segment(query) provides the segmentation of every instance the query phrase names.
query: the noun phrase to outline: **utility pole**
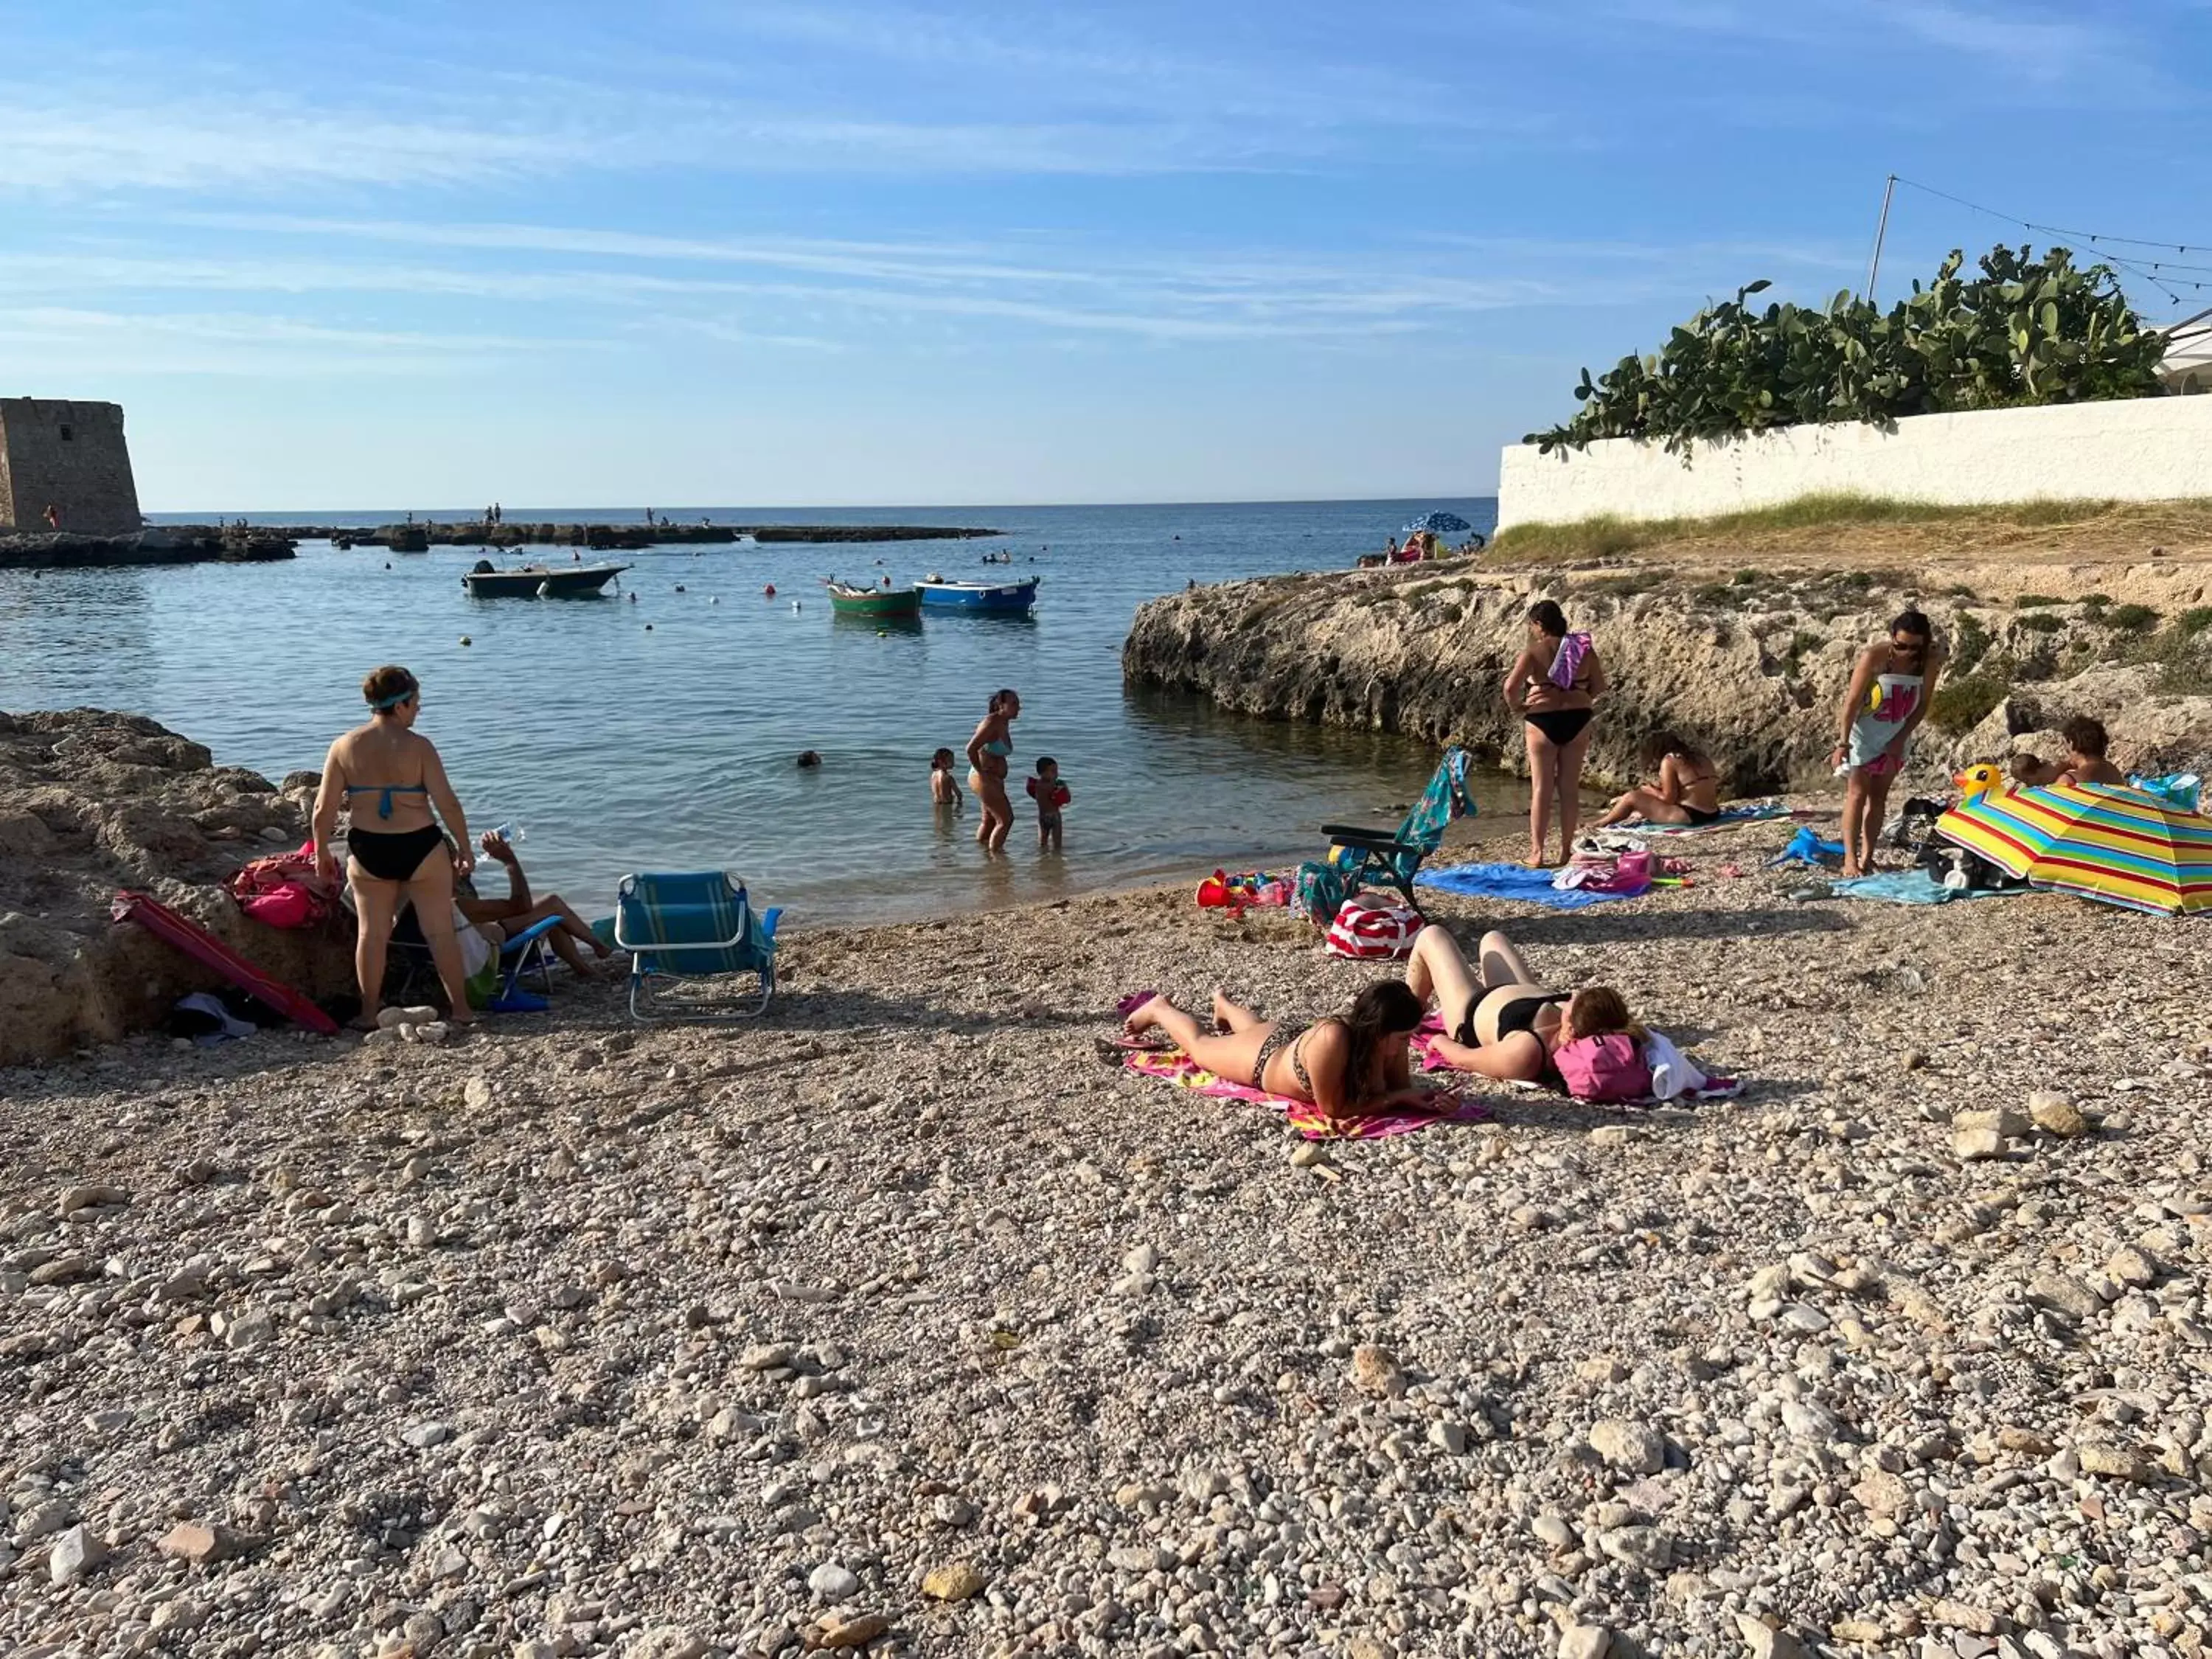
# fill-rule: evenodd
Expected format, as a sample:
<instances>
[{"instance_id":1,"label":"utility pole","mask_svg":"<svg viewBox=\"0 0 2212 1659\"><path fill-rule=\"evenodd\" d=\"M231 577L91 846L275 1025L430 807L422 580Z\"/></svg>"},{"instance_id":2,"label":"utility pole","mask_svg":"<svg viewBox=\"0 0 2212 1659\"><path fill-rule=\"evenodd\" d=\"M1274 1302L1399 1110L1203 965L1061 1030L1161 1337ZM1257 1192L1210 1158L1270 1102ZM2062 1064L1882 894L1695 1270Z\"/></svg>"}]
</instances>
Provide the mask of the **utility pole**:
<instances>
[{"instance_id":1,"label":"utility pole","mask_svg":"<svg viewBox=\"0 0 2212 1659\"><path fill-rule=\"evenodd\" d=\"M1873 251L1867 284L1867 298L1869 305L1876 304L1876 286L1890 209L1898 175L1893 173L1887 175Z\"/></svg>"}]
</instances>

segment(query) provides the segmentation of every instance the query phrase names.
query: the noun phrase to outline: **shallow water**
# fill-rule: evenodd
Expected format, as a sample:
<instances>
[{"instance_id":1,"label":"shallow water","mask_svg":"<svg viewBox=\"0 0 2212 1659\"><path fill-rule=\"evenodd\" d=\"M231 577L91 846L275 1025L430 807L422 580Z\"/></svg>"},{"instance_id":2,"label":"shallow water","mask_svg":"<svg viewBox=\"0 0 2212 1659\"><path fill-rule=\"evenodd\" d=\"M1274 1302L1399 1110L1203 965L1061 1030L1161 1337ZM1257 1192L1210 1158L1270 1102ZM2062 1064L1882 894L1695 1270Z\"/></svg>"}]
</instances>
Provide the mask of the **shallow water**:
<instances>
[{"instance_id":1,"label":"shallow water","mask_svg":"<svg viewBox=\"0 0 2212 1659\"><path fill-rule=\"evenodd\" d=\"M1489 530L1496 504L1486 500L1091 507L686 510L679 520L984 525L1006 532L996 541L652 549L599 557L632 563L618 592L594 601L471 600L459 581L475 549L402 556L308 543L289 564L0 574L0 708L101 706L141 712L270 777L318 765L331 738L361 718L360 678L380 662L404 663L425 684L421 729L441 746L473 830L519 820L532 878L599 914L628 870L722 866L743 875L762 902L787 904L793 921L908 916L1049 897L1224 863L1242 868L1311 855L1322 820L1394 821L1434 766L1429 747L1376 734L1274 724L1229 714L1199 698L1124 689L1118 655L1136 605L1189 581L1346 566L1418 513L1444 507ZM832 617L820 578L981 574L981 555L1003 546L1018 562L1000 574L1044 578L1032 619L929 615L917 629L888 630ZM963 747L994 688L1022 692L1012 784L1018 817L1007 857L988 860L971 842L975 805L957 825L939 822L927 796L929 753ZM1021 781L1039 754L1054 755L1072 792L1063 856L1040 855ZM1524 811L1524 787L1501 778L1481 785L1484 811ZM633 514L516 508L508 517L621 521ZM394 514L268 514L295 522L368 523ZM496 560L568 559L568 550L538 550ZM818 771L793 764L805 748L823 756Z\"/></svg>"}]
</instances>

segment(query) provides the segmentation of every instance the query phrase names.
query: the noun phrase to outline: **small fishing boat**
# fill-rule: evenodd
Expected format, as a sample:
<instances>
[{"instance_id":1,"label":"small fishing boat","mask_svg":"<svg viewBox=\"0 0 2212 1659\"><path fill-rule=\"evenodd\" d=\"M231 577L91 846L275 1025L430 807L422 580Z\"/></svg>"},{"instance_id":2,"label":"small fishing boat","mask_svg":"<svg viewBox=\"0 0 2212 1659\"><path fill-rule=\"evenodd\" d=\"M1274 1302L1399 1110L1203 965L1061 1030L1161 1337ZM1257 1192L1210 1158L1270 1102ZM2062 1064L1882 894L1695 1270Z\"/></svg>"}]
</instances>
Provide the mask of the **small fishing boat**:
<instances>
[{"instance_id":1,"label":"small fishing boat","mask_svg":"<svg viewBox=\"0 0 2212 1659\"><path fill-rule=\"evenodd\" d=\"M567 598L596 596L610 580L631 567L621 565L554 567L533 566L500 571L482 559L461 580L471 598L506 597Z\"/></svg>"},{"instance_id":2,"label":"small fishing boat","mask_svg":"<svg viewBox=\"0 0 2212 1659\"><path fill-rule=\"evenodd\" d=\"M826 581L834 614L878 620L917 617L921 605L921 596L915 588L893 589L856 586L834 580Z\"/></svg>"},{"instance_id":3,"label":"small fishing boat","mask_svg":"<svg viewBox=\"0 0 2212 1659\"><path fill-rule=\"evenodd\" d=\"M994 613L1026 613L1033 606L1040 578L1033 577L1002 584L947 580L934 574L917 584L921 605L927 609L944 609Z\"/></svg>"}]
</instances>

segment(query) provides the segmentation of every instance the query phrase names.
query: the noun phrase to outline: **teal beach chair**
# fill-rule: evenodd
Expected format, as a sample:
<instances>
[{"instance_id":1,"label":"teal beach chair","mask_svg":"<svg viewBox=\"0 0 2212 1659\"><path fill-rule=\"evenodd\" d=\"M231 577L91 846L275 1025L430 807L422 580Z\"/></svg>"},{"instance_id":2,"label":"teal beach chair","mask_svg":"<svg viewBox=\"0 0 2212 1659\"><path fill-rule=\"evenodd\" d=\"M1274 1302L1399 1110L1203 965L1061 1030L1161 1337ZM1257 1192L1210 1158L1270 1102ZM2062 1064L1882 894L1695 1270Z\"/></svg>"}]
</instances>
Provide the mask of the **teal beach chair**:
<instances>
[{"instance_id":1,"label":"teal beach chair","mask_svg":"<svg viewBox=\"0 0 2212 1659\"><path fill-rule=\"evenodd\" d=\"M629 1007L635 1020L723 1021L757 1018L767 1011L775 988L774 937L781 909L755 912L742 884L719 872L633 874L622 880L617 896L612 941L631 955ZM654 981L701 980L732 975L757 975L757 995L717 999L708 995L654 994Z\"/></svg>"},{"instance_id":2,"label":"teal beach chair","mask_svg":"<svg viewBox=\"0 0 2212 1659\"><path fill-rule=\"evenodd\" d=\"M1340 884L1338 901L1365 885L1387 884L1396 889L1408 907L1420 914L1412 882L1427 857L1437 852L1447 825L1462 816L1474 817L1478 809L1467 787L1470 758L1463 748L1455 745L1447 748L1425 792L1395 830L1338 824L1322 824L1321 832L1334 843L1327 858L1313 867L1334 875Z\"/></svg>"}]
</instances>

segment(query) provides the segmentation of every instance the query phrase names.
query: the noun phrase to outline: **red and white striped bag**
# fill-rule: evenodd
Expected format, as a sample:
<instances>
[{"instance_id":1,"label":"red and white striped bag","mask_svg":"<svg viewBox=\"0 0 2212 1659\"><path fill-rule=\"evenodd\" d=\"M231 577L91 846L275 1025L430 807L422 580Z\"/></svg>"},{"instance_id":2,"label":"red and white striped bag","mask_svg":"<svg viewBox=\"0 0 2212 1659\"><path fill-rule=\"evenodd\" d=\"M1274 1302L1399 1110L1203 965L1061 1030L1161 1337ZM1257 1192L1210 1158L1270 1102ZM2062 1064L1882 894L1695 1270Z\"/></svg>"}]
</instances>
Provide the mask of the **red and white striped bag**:
<instances>
[{"instance_id":1,"label":"red and white striped bag","mask_svg":"<svg viewBox=\"0 0 2212 1659\"><path fill-rule=\"evenodd\" d=\"M1423 922L1416 910L1367 896L1355 896L1344 901L1328 932L1324 947L1333 955L1357 960L1401 960L1410 956Z\"/></svg>"}]
</instances>

